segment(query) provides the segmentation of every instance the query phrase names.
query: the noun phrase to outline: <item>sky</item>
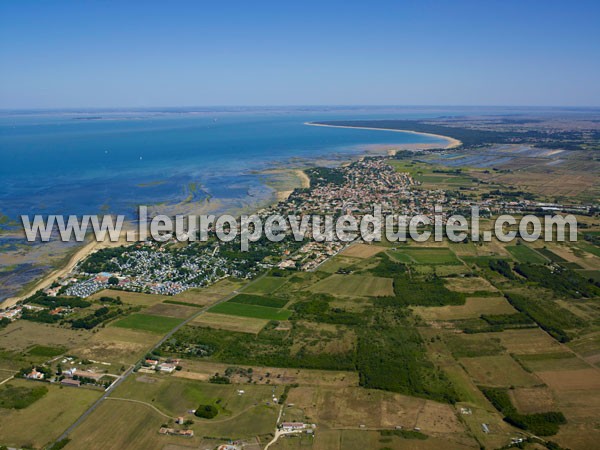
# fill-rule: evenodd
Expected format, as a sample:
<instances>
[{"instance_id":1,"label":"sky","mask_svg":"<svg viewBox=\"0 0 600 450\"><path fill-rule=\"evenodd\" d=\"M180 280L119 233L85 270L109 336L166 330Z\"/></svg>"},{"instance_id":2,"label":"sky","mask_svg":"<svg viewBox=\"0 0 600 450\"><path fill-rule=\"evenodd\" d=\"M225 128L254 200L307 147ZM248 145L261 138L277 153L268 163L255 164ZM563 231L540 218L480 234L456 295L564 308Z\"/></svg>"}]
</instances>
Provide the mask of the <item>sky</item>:
<instances>
[{"instance_id":1,"label":"sky","mask_svg":"<svg viewBox=\"0 0 600 450\"><path fill-rule=\"evenodd\" d=\"M594 1L406 1L211 1L18 1L0 1L0 109L249 105L433 105L600 106L600 2Z\"/></svg>"}]
</instances>

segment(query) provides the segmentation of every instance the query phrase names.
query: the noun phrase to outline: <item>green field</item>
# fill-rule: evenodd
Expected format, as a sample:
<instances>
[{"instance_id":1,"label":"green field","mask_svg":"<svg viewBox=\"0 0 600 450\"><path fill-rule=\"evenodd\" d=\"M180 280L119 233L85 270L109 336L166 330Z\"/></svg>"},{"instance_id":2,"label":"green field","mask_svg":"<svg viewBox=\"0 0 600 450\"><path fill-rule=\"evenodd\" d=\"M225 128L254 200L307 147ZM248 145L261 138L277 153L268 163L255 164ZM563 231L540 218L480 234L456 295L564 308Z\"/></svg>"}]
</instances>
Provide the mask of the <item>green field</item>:
<instances>
[{"instance_id":1,"label":"green field","mask_svg":"<svg viewBox=\"0 0 600 450\"><path fill-rule=\"evenodd\" d=\"M267 307L279 309L284 307L287 304L288 300L279 298L247 294L240 294L227 301L232 303L247 304Z\"/></svg>"},{"instance_id":2,"label":"green field","mask_svg":"<svg viewBox=\"0 0 600 450\"><path fill-rule=\"evenodd\" d=\"M166 333L183 321L177 318L160 316L156 316L144 314L132 314L114 323L113 326L147 331L157 333Z\"/></svg>"},{"instance_id":3,"label":"green field","mask_svg":"<svg viewBox=\"0 0 600 450\"><path fill-rule=\"evenodd\" d=\"M507 246L506 248L514 258L518 261L522 263L526 263L543 264L547 262L546 258L545 258L536 251L525 245L516 245L514 246Z\"/></svg>"},{"instance_id":4,"label":"green field","mask_svg":"<svg viewBox=\"0 0 600 450\"><path fill-rule=\"evenodd\" d=\"M33 356L52 357L60 355L66 352L66 348L62 347L57 347L38 345L36 345L28 350L28 354Z\"/></svg>"},{"instance_id":5,"label":"green field","mask_svg":"<svg viewBox=\"0 0 600 450\"><path fill-rule=\"evenodd\" d=\"M343 296L371 296L375 297L386 296L390 296L394 294L393 287L393 279L375 276L334 274L309 287L312 292Z\"/></svg>"},{"instance_id":6,"label":"green field","mask_svg":"<svg viewBox=\"0 0 600 450\"><path fill-rule=\"evenodd\" d=\"M226 303L221 303L211 308L208 312L255 318L273 320L287 320L292 313L291 311L263 306L248 304L225 302Z\"/></svg>"},{"instance_id":7,"label":"green field","mask_svg":"<svg viewBox=\"0 0 600 450\"><path fill-rule=\"evenodd\" d=\"M460 265L461 263L450 249L446 248L420 247L414 247L410 248L403 248L400 250L391 250L387 253L394 259L403 263L410 263L434 265Z\"/></svg>"},{"instance_id":8,"label":"green field","mask_svg":"<svg viewBox=\"0 0 600 450\"><path fill-rule=\"evenodd\" d=\"M273 292L282 286L287 280L286 278L282 277L265 276L257 280L249 285L243 289L243 292L254 294L269 294Z\"/></svg>"}]
</instances>

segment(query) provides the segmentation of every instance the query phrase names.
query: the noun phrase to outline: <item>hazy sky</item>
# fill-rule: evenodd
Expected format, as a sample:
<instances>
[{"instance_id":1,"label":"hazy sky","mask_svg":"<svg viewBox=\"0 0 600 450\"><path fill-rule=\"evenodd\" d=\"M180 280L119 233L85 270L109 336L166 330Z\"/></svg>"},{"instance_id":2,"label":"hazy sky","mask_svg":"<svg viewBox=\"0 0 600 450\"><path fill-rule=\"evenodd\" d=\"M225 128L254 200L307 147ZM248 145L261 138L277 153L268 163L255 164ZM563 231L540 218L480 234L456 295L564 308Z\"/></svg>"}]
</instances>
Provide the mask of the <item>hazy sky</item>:
<instances>
[{"instance_id":1,"label":"hazy sky","mask_svg":"<svg viewBox=\"0 0 600 450\"><path fill-rule=\"evenodd\" d=\"M600 2L596 1L390 1L297 2L223 1L133 1L129 2L39 1L0 1L0 108L146 106L373 104L415 105L600 105Z\"/></svg>"}]
</instances>

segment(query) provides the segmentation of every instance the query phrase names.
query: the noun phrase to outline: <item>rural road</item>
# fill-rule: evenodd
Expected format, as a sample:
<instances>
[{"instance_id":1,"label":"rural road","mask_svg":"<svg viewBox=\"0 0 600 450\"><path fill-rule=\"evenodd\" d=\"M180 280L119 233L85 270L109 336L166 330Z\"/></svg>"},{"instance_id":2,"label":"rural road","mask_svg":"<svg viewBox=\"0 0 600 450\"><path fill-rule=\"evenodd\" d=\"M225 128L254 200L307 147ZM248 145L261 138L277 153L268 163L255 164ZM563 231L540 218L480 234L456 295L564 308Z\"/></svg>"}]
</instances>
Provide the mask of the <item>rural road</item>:
<instances>
[{"instance_id":1,"label":"rural road","mask_svg":"<svg viewBox=\"0 0 600 450\"><path fill-rule=\"evenodd\" d=\"M81 416L58 437L56 441L57 442L67 438L94 410L98 408L103 401L107 399L112 392L133 373L134 366L131 366L104 392L102 396L95 401ZM183 327L192 321L197 317L209 309L218 304L225 302L229 300L238 294L238 290L234 290L228 295L214 303L202 307L194 314L176 326L165 335L152 347L148 351L149 353L157 349ZM254 282L266 276L267 272L266 272L261 275L247 284Z\"/></svg>"}]
</instances>

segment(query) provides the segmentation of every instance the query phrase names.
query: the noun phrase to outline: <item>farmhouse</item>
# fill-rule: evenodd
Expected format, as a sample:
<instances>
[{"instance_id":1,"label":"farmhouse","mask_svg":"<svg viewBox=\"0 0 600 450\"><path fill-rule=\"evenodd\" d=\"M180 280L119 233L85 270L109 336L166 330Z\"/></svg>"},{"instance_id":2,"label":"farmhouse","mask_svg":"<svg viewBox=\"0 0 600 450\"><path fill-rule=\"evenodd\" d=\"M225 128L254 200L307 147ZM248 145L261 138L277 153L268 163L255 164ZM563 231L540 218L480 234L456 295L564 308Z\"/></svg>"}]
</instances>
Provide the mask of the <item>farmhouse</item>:
<instances>
[{"instance_id":1,"label":"farmhouse","mask_svg":"<svg viewBox=\"0 0 600 450\"><path fill-rule=\"evenodd\" d=\"M44 379L44 373L37 371L34 367L31 372L28 374L26 376L27 379L40 380Z\"/></svg>"},{"instance_id":2,"label":"farmhouse","mask_svg":"<svg viewBox=\"0 0 600 450\"><path fill-rule=\"evenodd\" d=\"M282 431L295 431L302 430L305 428L305 424L300 422L284 422L282 423L281 423L280 427Z\"/></svg>"}]
</instances>

